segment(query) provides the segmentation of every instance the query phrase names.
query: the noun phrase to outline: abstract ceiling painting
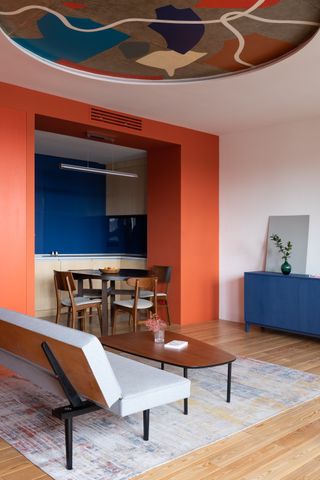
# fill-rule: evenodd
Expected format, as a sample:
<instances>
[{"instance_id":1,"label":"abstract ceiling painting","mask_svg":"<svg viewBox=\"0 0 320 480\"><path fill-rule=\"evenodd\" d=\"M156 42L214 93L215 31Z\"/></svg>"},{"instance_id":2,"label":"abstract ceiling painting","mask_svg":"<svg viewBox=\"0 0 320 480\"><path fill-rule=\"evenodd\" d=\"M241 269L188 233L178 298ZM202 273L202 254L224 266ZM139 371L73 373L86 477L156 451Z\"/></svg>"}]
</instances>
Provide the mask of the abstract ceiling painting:
<instances>
[{"instance_id":1,"label":"abstract ceiling painting","mask_svg":"<svg viewBox=\"0 0 320 480\"><path fill-rule=\"evenodd\" d=\"M171 82L204 79L233 74L272 64L303 47L314 35L320 27L320 0L117 0L80 0L76 2L56 0L35 0L33 4L28 0L0 0L0 27L14 44L35 56L61 68L85 74L129 81Z\"/></svg>"}]
</instances>

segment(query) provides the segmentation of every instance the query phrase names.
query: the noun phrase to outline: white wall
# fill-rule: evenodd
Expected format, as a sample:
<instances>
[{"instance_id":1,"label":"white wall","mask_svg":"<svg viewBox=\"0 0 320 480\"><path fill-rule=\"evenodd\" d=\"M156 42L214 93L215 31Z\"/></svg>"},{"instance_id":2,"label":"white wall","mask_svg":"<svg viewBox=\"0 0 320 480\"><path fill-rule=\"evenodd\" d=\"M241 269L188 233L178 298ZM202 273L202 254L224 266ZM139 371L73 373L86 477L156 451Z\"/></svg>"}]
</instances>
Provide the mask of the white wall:
<instances>
[{"instance_id":1,"label":"white wall","mask_svg":"<svg viewBox=\"0 0 320 480\"><path fill-rule=\"evenodd\" d=\"M220 318L235 321L243 321L243 275L244 271L263 270L265 266L265 251L267 235L268 219L269 215L310 215L309 245L307 259L307 273L311 274L320 273L320 116L316 119L281 125L234 134L223 135L220 140Z\"/></svg>"}]
</instances>

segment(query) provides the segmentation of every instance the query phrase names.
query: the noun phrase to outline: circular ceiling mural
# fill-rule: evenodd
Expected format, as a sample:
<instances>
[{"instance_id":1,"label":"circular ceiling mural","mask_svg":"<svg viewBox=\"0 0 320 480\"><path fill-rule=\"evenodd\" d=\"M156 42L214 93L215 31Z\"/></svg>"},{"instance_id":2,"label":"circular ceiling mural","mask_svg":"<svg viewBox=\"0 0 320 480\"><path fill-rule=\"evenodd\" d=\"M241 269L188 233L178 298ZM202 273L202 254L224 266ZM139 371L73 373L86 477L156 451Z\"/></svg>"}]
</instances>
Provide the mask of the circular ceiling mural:
<instances>
[{"instance_id":1,"label":"circular ceiling mural","mask_svg":"<svg viewBox=\"0 0 320 480\"><path fill-rule=\"evenodd\" d=\"M320 0L131 0L82 0L72 1L50 0L0 0L0 27L13 43L34 55L59 66L83 73L136 81L165 82L195 80L233 74L265 65L291 53L306 43L320 27Z\"/></svg>"}]
</instances>

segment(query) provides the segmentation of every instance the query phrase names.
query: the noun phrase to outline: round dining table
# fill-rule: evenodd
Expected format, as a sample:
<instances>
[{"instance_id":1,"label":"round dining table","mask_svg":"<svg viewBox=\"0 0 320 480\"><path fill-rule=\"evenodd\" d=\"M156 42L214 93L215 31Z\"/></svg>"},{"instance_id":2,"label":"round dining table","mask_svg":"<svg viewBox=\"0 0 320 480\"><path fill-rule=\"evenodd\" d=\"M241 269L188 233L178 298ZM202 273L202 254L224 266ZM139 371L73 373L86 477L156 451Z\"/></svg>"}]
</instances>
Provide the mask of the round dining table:
<instances>
[{"instance_id":1,"label":"round dining table","mask_svg":"<svg viewBox=\"0 0 320 480\"><path fill-rule=\"evenodd\" d=\"M84 289L83 284L85 279L97 280L101 280L102 284L102 333L103 337L109 335L109 321L108 300L111 291L115 290L115 282L127 280L129 278L140 278L149 276L149 271L144 269L121 269L116 273L103 273L99 270L82 269L80 270L70 270L75 280L77 280L78 286L78 295L80 296L93 294L94 295L97 290L88 289Z\"/></svg>"}]
</instances>

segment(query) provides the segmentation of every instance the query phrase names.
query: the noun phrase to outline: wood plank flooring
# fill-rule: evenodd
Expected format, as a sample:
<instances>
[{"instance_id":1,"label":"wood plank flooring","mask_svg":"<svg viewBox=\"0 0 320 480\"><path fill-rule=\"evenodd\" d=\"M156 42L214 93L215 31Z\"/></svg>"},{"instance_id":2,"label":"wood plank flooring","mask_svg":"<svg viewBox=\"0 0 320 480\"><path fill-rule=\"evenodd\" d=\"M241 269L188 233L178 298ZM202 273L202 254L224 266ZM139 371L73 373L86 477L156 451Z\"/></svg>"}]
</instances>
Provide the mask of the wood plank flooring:
<instances>
[{"instance_id":1,"label":"wood plank flooring","mask_svg":"<svg viewBox=\"0 0 320 480\"><path fill-rule=\"evenodd\" d=\"M135 480L316 480L320 480L320 398L303 404L239 433L138 476ZM282 365L320 375L320 340L254 328L246 335L241 324L223 321L217 321L202 324L181 327L172 325L171 329L215 345L232 353ZM46 480L51 479L6 443L0 440L0 480ZM93 332L99 334L96 324L92 325ZM124 322L122 332L127 328L128 323Z\"/></svg>"}]
</instances>

